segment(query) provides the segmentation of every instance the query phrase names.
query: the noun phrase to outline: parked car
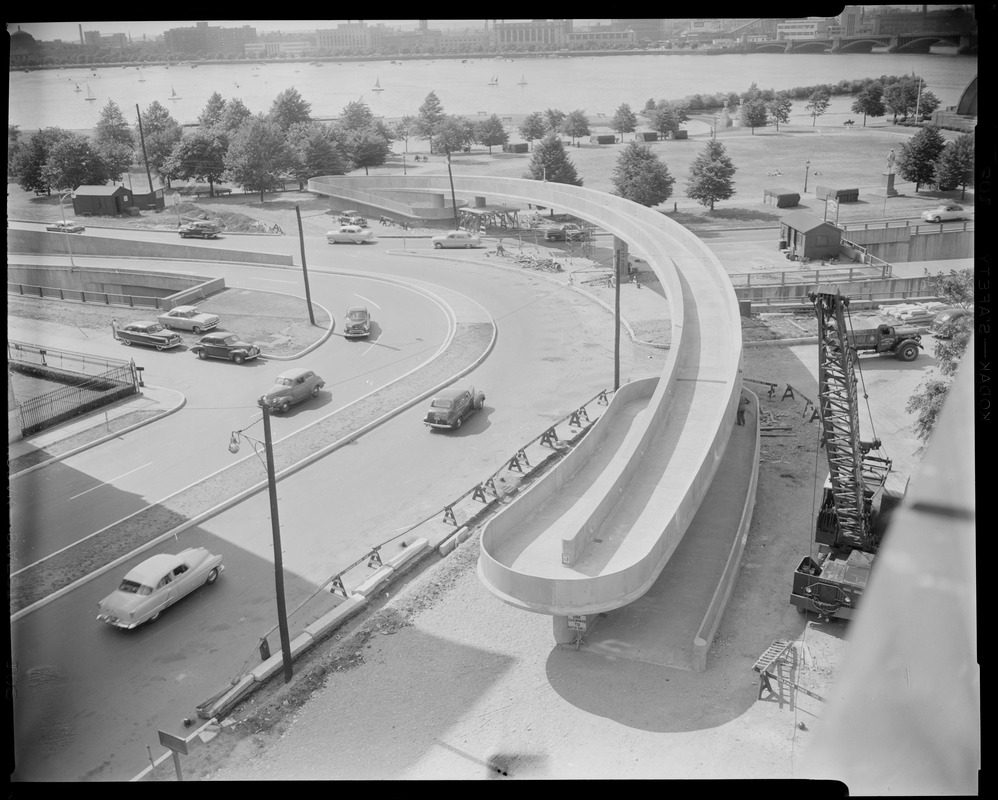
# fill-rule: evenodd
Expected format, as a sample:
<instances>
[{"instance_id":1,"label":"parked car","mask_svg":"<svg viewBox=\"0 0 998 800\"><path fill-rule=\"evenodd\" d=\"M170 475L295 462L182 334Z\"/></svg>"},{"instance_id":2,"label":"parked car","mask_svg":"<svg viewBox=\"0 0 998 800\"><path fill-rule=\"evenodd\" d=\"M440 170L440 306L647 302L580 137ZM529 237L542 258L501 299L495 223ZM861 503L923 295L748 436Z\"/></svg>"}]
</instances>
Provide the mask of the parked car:
<instances>
[{"instance_id":1,"label":"parked car","mask_svg":"<svg viewBox=\"0 0 998 800\"><path fill-rule=\"evenodd\" d=\"M455 429L460 428L464 420L476 411L484 406L485 394L476 390L472 385L461 388L447 388L439 392L434 396L424 417L424 423L431 428L440 428Z\"/></svg>"},{"instance_id":2,"label":"parked car","mask_svg":"<svg viewBox=\"0 0 998 800\"><path fill-rule=\"evenodd\" d=\"M545 234L545 240L550 241L583 241L587 239L589 233L583 228L574 224L567 224L546 229Z\"/></svg>"},{"instance_id":3,"label":"parked car","mask_svg":"<svg viewBox=\"0 0 998 800\"><path fill-rule=\"evenodd\" d=\"M432 237L431 241L434 248L438 249L447 248L473 248L481 246L480 238L466 231L458 230L443 235Z\"/></svg>"},{"instance_id":4,"label":"parked car","mask_svg":"<svg viewBox=\"0 0 998 800\"><path fill-rule=\"evenodd\" d=\"M99 602L98 620L119 628L132 629L146 622L155 621L165 609L203 585L213 584L224 569L221 556L212 554L206 548L188 548L177 554L158 554L150 557L128 572L117 589Z\"/></svg>"},{"instance_id":5,"label":"parked car","mask_svg":"<svg viewBox=\"0 0 998 800\"><path fill-rule=\"evenodd\" d=\"M337 221L342 225L354 225L360 227L367 227L368 223L367 219L360 215L359 211L352 209L342 211Z\"/></svg>"},{"instance_id":6,"label":"parked car","mask_svg":"<svg viewBox=\"0 0 998 800\"><path fill-rule=\"evenodd\" d=\"M971 315L971 311L960 307L950 307L939 311L935 316L930 326L931 333L937 338L950 338L952 334L953 323L962 318Z\"/></svg>"},{"instance_id":7,"label":"parked car","mask_svg":"<svg viewBox=\"0 0 998 800\"><path fill-rule=\"evenodd\" d=\"M374 232L370 229L361 227L356 225L341 225L338 230L327 231L326 236L328 243L353 243L362 244L372 242L376 239Z\"/></svg>"},{"instance_id":8,"label":"parked car","mask_svg":"<svg viewBox=\"0 0 998 800\"><path fill-rule=\"evenodd\" d=\"M134 344L153 346L160 351L182 345L182 339L178 334L167 331L160 323L153 321L140 321L127 324L116 330L116 338L127 346Z\"/></svg>"},{"instance_id":9,"label":"parked car","mask_svg":"<svg viewBox=\"0 0 998 800\"><path fill-rule=\"evenodd\" d=\"M370 316L366 307L361 305L352 305L347 309L344 327L344 336L348 338L356 338L365 337L370 334L371 324Z\"/></svg>"},{"instance_id":10,"label":"parked car","mask_svg":"<svg viewBox=\"0 0 998 800\"><path fill-rule=\"evenodd\" d=\"M217 315L199 311L195 306L182 305L175 307L169 311L158 316L156 320L169 329L176 329L190 331L199 334L217 327L220 321Z\"/></svg>"},{"instance_id":11,"label":"parked car","mask_svg":"<svg viewBox=\"0 0 998 800\"><path fill-rule=\"evenodd\" d=\"M923 220L935 223L946 221L957 220L972 219L972 213L968 211L961 206L956 204L943 204L933 209L922 212L921 217Z\"/></svg>"},{"instance_id":12,"label":"parked car","mask_svg":"<svg viewBox=\"0 0 998 800\"><path fill-rule=\"evenodd\" d=\"M85 231L85 226L73 220L67 220L65 221L58 221L46 226L46 231L69 233L81 233Z\"/></svg>"},{"instance_id":13,"label":"parked car","mask_svg":"<svg viewBox=\"0 0 998 800\"><path fill-rule=\"evenodd\" d=\"M255 346L241 341L236 334L228 333L204 335L190 349L199 359L217 358L229 360L239 364L257 358L260 354L260 350Z\"/></svg>"},{"instance_id":14,"label":"parked car","mask_svg":"<svg viewBox=\"0 0 998 800\"><path fill-rule=\"evenodd\" d=\"M324 386L324 380L311 370L296 368L284 372L278 375L273 386L257 400L261 407L266 406L274 411L285 412L293 405L311 397L316 397Z\"/></svg>"},{"instance_id":15,"label":"parked car","mask_svg":"<svg viewBox=\"0 0 998 800\"><path fill-rule=\"evenodd\" d=\"M221 226L216 222L208 220L198 220L182 225L179 229L179 234L181 238L202 238L206 239L218 237L221 231Z\"/></svg>"}]
</instances>

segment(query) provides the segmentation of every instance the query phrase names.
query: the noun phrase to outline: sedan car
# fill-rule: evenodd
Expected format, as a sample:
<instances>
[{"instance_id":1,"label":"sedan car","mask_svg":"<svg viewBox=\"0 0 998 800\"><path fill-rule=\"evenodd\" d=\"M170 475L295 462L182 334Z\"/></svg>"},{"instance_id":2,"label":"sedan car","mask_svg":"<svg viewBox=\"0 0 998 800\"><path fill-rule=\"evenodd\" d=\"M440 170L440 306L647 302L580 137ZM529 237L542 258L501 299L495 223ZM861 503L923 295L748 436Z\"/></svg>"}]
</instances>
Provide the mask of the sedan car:
<instances>
[{"instance_id":1,"label":"sedan car","mask_svg":"<svg viewBox=\"0 0 998 800\"><path fill-rule=\"evenodd\" d=\"M219 224L215 222L207 220L200 220L185 224L179 228L179 234L181 238L205 238L203 239L217 238L221 232L221 228Z\"/></svg>"},{"instance_id":2,"label":"sedan car","mask_svg":"<svg viewBox=\"0 0 998 800\"><path fill-rule=\"evenodd\" d=\"M190 331L196 334L200 334L218 326L220 320L217 315L199 311L195 306L182 305L174 308L164 314L158 316L157 320L168 329L177 329Z\"/></svg>"},{"instance_id":3,"label":"sedan car","mask_svg":"<svg viewBox=\"0 0 998 800\"><path fill-rule=\"evenodd\" d=\"M224 569L221 556L212 554L205 548L188 548L177 554L161 554L153 555L128 572L117 589L99 602L98 620L119 628L132 629L146 622L155 621L165 609L203 585L213 584Z\"/></svg>"},{"instance_id":4,"label":"sedan car","mask_svg":"<svg viewBox=\"0 0 998 800\"><path fill-rule=\"evenodd\" d=\"M344 336L348 338L359 338L369 336L371 328L371 321L369 313L366 307L361 305L352 305L347 309L344 327Z\"/></svg>"},{"instance_id":5,"label":"sedan car","mask_svg":"<svg viewBox=\"0 0 998 800\"><path fill-rule=\"evenodd\" d=\"M140 321L126 324L121 328L116 330L116 338L128 347L134 344L153 346L160 351L182 345L182 339L178 334L167 331L160 323L152 321Z\"/></svg>"},{"instance_id":6,"label":"sedan car","mask_svg":"<svg viewBox=\"0 0 998 800\"><path fill-rule=\"evenodd\" d=\"M443 235L432 237L431 241L434 248L438 249L447 248L473 248L481 246L480 238L466 231L458 230Z\"/></svg>"},{"instance_id":7,"label":"sedan car","mask_svg":"<svg viewBox=\"0 0 998 800\"><path fill-rule=\"evenodd\" d=\"M85 231L85 226L73 220L68 220L66 221L58 221L46 226L46 231L69 233L81 233Z\"/></svg>"},{"instance_id":8,"label":"sedan car","mask_svg":"<svg viewBox=\"0 0 998 800\"><path fill-rule=\"evenodd\" d=\"M926 221L936 223L946 221L972 219L972 214L961 206L956 204L944 204L933 209L922 212L921 218Z\"/></svg>"},{"instance_id":9,"label":"sedan car","mask_svg":"<svg viewBox=\"0 0 998 800\"><path fill-rule=\"evenodd\" d=\"M930 326L931 333L937 338L951 338L954 327L954 323L963 318L972 315L970 310L958 307L950 307L939 311L935 316Z\"/></svg>"},{"instance_id":10,"label":"sedan car","mask_svg":"<svg viewBox=\"0 0 998 800\"><path fill-rule=\"evenodd\" d=\"M311 370L298 368L286 371L278 375L273 386L257 400L261 407L265 406L274 411L286 412L291 406L311 397L316 397L324 386L324 380Z\"/></svg>"},{"instance_id":11,"label":"sedan car","mask_svg":"<svg viewBox=\"0 0 998 800\"><path fill-rule=\"evenodd\" d=\"M336 231L327 231L326 236L328 243L351 243L362 244L372 242L376 239L373 230L355 225L342 225Z\"/></svg>"},{"instance_id":12,"label":"sedan car","mask_svg":"<svg viewBox=\"0 0 998 800\"><path fill-rule=\"evenodd\" d=\"M440 428L455 429L460 428L464 420L476 411L483 407L485 398L484 393L476 391L472 385L461 388L447 388L439 392L434 396L424 417L424 423L431 428Z\"/></svg>"},{"instance_id":13,"label":"sedan car","mask_svg":"<svg viewBox=\"0 0 998 800\"><path fill-rule=\"evenodd\" d=\"M545 240L550 241L581 241L587 239L588 235L587 231L579 226L574 224L565 224L565 225L549 228L545 232Z\"/></svg>"},{"instance_id":14,"label":"sedan car","mask_svg":"<svg viewBox=\"0 0 998 800\"><path fill-rule=\"evenodd\" d=\"M218 358L232 361L238 364L255 359L260 355L260 350L256 346L241 341L236 334L228 333L204 335L190 349L199 359Z\"/></svg>"}]
</instances>

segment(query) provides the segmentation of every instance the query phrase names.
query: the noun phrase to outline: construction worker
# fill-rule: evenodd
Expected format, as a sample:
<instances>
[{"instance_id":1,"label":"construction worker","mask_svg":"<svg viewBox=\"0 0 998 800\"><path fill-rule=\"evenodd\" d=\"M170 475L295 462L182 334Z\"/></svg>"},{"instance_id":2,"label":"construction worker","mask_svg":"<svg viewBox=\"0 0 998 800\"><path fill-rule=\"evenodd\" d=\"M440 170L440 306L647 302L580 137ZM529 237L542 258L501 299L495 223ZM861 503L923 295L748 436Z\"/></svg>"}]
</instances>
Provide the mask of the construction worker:
<instances>
[{"instance_id":1,"label":"construction worker","mask_svg":"<svg viewBox=\"0 0 998 800\"><path fill-rule=\"evenodd\" d=\"M746 396L742 395L740 399L737 411L737 425L745 425L745 409L749 406L750 402Z\"/></svg>"}]
</instances>

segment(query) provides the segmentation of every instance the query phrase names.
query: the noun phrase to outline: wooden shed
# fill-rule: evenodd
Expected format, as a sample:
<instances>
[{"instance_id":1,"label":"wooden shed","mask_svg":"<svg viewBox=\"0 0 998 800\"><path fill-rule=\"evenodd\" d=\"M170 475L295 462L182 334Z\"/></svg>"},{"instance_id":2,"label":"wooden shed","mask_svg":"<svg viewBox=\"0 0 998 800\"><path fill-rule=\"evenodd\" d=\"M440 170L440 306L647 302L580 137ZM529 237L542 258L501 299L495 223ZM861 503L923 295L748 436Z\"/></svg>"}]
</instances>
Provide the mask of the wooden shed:
<instances>
[{"instance_id":1,"label":"wooden shed","mask_svg":"<svg viewBox=\"0 0 998 800\"><path fill-rule=\"evenodd\" d=\"M768 204L773 204L779 208L796 207L800 202L800 193L791 190L779 188L764 189L764 202Z\"/></svg>"},{"instance_id":2,"label":"wooden shed","mask_svg":"<svg viewBox=\"0 0 998 800\"><path fill-rule=\"evenodd\" d=\"M800 211L788 213L781 221L781 239L791 251L799 257L806 257L812 260L826 258L838 254L841 238L842 230L833 224L822 220Z\"/></svg>"},{"instance_id":3,"label":"wooden shed","mask_svg":"<svg viewBox=\"0 0 998 800\"><path fill-rule=\"evenodd\" d=\"M818 185L815 189L816 198L823 200L830 198L834 199L840 202L858 202L858 196L859 192L858 188L839 188L822 186Z\"/></svg>"},{"instance_id":4,"label":"wooden shed","mask_svg":"<svg viewBox=\"0 0 998 800\"><path fill-rule=\"evenodd\" d=\"M135 199L131 190L124 186L106 185L80 185L73 194L74 215L79 216L117 216L129 213L128 209L132 208L135 204Z\"/></svg>"}]
</instances>

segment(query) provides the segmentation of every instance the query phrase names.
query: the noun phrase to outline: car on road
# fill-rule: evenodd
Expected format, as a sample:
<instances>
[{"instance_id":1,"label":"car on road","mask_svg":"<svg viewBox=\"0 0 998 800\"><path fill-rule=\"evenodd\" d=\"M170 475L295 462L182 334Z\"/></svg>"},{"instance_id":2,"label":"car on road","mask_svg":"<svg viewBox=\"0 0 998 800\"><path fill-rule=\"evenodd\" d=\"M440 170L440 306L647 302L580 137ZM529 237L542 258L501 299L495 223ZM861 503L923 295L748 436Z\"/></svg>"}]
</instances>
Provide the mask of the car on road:
<instances>
[{"instance_id":1,"label":"car on road","mask_svg":"<svg viewBox=\"0 0 998 800\"><path fill-rule=\"evenodd\" d=\"M465 419L484 406L485 395L471 386L446 388L440 391L433 397L424 417L424 423L432 429L438 428L455 429L460 428Z\"/></svg>"},{"instance_id":2,"label":"car on road","mask_svg":"<svg viewBox=\"0 0 998 800\"><path fill-rule=\"evenodd\" d=\"M336 230L331 230L326 233L326 238L329 243L352 243L361 244L374 242L376 238L373 230L355 225L342 225Z\"/></svg>"},{"instance_id":3,"label":"car on road","mask_svg":"<svg viewBox=\"0 0 998 800\"><path fill-rule=\"evenodd\" d=\"M255 359L261 354L259 348L251 344L241 341L237 335L232 333L217 333L203 336L190 349L199 359L218 358L228 360L238 364Z\"/></svg>"},{"instance_id":4,"label":"car on road","mask_svg":"<svg viewBox=\"0 0 998 800\"><path fill-rule=\"evenodd\" d=\"M466 231L460 230L456 230L443 235L432 237L431 241L434 248L438 249L449 248L475 248L481 246L481 242L480 238Z\"/></svg>"},{"instance_id":5,"label":"car on road","mask_svg":"<svg viewBox=\"0 0 998 800\"><path fill-rule=\"evenodd\" d=\"M344 336L348 338L359 338L369 336L371 328L371 322L370 315L366 307L362 305L350 305L347 310L344 326Z\"/></svg>"},{"instance_id":6,"label":"car on road","mask_svg":"<svg viewBox=\"0 0 998 800\"><path fill-rule=\"evenodd\" d=\"M567 224L556 227L545 229L545 241L585 241L588 237L588 232L583 228L574 224Z\"/></svg>"},{"instance_id":7,"label":"car on road","mask_svg":"<svg viewBox=\"0 0 998 800\"><path fill-rule=\"evenodd\" d=\"M198 238L209 239L218 237L222 229L220 224L216 222L208 220L199 220L182 225L178 231L181 238Z\"/></svg>"},{"instance_id":8,"label":"car on road","mask_svg":"<svg viewBox=\"0 0 998 800\"><path fill-rule=\"evenodd\" d=\"M962 206L955 204L944 204L932 209L921 212L921 218L926 221L936 223L955 220L967 220L972 219L972 212L968 211Z\"/></svg>"},{"instance_id":9,"label":"car on road","mask_svg":"<svg viewBox=\"0 0 998 800\"><path fill-rule=\"evenodd\" d=\"M368 226L368 222L366 218L360 215L360 212L354 209L349 209L341 212L338 221L341 225L353 225L364 228Z\"/></svg>"},{"instance_id":10,"label":"car on road","mask_svg":"<svg viewBox=\"0 0 998 800\"><path fill-rule=\"evenodd\" d=\"M176 329L188 331L199 334L217 327L220 320L217 315L200 311L194 306L182 305L175 307L169 311L157 317L157 321L168 329Z\"/></svg>"},{"instance_id":11,"label":"car on road","mask_svg":"<svg viewBox=\"0 0 998 800\"><path fill-rule=\"evenodd\" d=\"M116 590L100 601L97 619L118 628L133 629L144 623L155 621L164 610L201 586L213 584L224 569L221 556L210 553L206 548L187 548L178 554L159 554L151 556L127 573Z\"/></svg>"},{"instance_id":12,"label":"car on road","mask_svg":"<svg viewBox=\"0 0 998 800\"><path fill-rule=\"evenodd\" d=\"M935 338L951 338L953 330L954 323L958 320L971 315L971 311L967 309L959 307L950 307L941 310L934 317L930 326L930 330Z\"/></svg>"},{"instance_id":13,"label":"car on road","mask_svg":"<svg viewBox=\"0 0 998 800\"><path fill-rule=\"evenodd\" d=\"M65 221L58 221L46 226L46 231L69 233L81 233L85 231L85 226L73 220L67 220Z\"/></svg>"},{"instance_id":14,"label":"car on road","mask_svg":"<svg viewBox=\"0 0 998 800\"><path fill-rule=\"evenodd\" d=\"M125 345L130 346L134 344L157 347L155 348L161 351L182 345L182 339L178 334L167 331L160 323L153 321L139 321L129 323L115 331L115 337Z\"/></svg>"},{"instance_id":15,"label":"car on road","mask_svg":"<svg viewBox=\"0 0 998 800\"><path fill-rule=\"evenodd\" d=\"M274 411L285 412L289 410L291 406L311 397L316 397L324 386L324 380L313 371L301 368L296 368L284 372L278 375L273 386L263 395L258 400L258 405L269 408Z\"/></svg>"}]
</instances>

